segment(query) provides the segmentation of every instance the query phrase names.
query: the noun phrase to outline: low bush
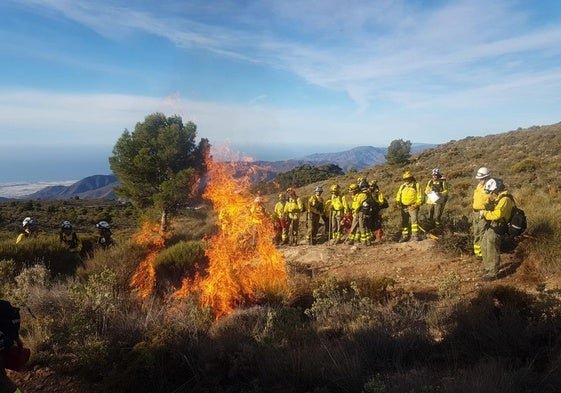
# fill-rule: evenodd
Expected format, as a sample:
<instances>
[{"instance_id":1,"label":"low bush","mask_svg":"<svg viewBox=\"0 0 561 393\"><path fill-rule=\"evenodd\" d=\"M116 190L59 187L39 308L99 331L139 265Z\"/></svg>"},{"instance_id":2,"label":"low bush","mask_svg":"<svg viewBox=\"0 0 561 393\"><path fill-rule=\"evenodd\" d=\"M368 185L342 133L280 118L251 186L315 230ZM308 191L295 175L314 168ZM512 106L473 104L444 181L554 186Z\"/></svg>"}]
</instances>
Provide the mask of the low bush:
<instances>
[{"instance_id":1,"label":"low bush","mask_svg":"<svg viewBox=\"0 0 561 393\"><path fill-rule=\"evenodd\" d=\"M207 260L205 256L205 250L203 241L181 241L166 248L158 254L154 261L154 266L159 287L163 290L171 285L176 287L181 284L181 279L188 275L192 276L195 272L197 267L202 268L206 266Z\"/></svg>"}]
</instances>

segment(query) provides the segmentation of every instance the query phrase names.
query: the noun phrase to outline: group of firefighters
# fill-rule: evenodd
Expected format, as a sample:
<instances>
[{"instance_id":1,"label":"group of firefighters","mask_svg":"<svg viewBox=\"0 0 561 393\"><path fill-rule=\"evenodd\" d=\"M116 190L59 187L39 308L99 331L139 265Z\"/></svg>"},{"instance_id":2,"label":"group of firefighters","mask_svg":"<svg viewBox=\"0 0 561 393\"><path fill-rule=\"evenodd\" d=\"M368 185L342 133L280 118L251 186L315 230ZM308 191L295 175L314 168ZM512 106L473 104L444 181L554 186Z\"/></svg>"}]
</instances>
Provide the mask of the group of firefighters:
<instances>
[{"instance_id":1,"label":"group of firefighters","mask_svg":"<svg viewBox=\"0 0 561 393\"><path fill-rule=\"evenodd\" d=\"M79 238L70 221L64 220L60 228L59 235L60 242L66 246L70 252L80 252L82 248L82 243ZM107 221L103 220L95 224L98 231L96 242L99 247L106 249L113 245L112 233L110 224ZM16 239L16 244L22 242L23 240L36 237L38 233L37 221L32 217L26 217L22 223L22 231Z\"/></svg>"},{"instance_id":2,"label":"group of firefighters","mask_svg":"<svg viewBox=\"0 0 561 393\"><path fill-rule=\"evenodd\" d=\"M298 245L301 216L305 215L307 244L317 244L320 227L324 226L324 234L331 244L343 243L369 245L382 239L383 232L381 211L390 205L375 180L359 177L356 182L348 185L349 196L344 192L339 184L331 184L330 189L330 198L323 198L323 186L315 187L314 194L305 200L298 196L295 189L291 187L278 195L278 200L271 215L275 228L275 245ZM476 257L482 260L481 276L488 281L496 279L500 260L500 246L505 227L515 203L501 179L491 177L490 169L481 166L475 177L479 183L474 190L472 227L474 251ZM431 170L431 177L424 189L409 171L405 171L402 176L403 181L396 194L394 201L401 214L401 234L399 242L423 240L419 223L419 209L425 203L428 207L428 219L430 228L439 228L442 224L442 217L449 194L447 181L438 168ZM264 212L263 200L260 196L258 200Z\"/></svg>"},{"instance_id":3,"label":"group of firefighters","mask_svg":"<svg viewBox=\"0 0 561 393\"><path fill-rule=\"evenodd\" d=\"M339 184L331 184L330 189L330 198L323 198L323 186L315 187L314 194L305 200L299 197L293 187L288 188L286 192L280 193L272 214L276 230L275 243L293 245L298 243L300 220L304 214L307 228L306 233L306 241L311 245L316 244L320 228L323 224L325 236L331 244L343 243L369 245L376 241L381 241L383 234L381 211L390 205L380 189L377 181L359 177L356 181L348 186L349 196L345 193ZM407 170L403 175L403 181L397 193L395 201L401 212L401 241L407 241L411 239L420 240L418 218L418 210L425 201L429 206L429 220L433 226L437 227L441 225L442 214L448 197L448 189L446 181L438 169L432 169L431 178L423 191L413 176Z\"/></svg>"}]
</instances>

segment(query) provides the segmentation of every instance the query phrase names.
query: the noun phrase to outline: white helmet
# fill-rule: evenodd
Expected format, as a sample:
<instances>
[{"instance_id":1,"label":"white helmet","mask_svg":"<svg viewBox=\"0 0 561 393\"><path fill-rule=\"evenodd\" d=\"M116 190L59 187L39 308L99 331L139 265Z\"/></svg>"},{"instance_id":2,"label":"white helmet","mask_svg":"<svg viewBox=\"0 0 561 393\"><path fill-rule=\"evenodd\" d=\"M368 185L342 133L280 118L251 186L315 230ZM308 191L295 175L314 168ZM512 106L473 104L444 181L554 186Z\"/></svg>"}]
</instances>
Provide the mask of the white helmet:
<instances>
[{"instance_id":1,"label":"white helmet","mask_svg":"<svg viewBox=\"0 0 561 393\"><path fill-rule=\"evenodd\" d=\"M34 223L34 219L31 217L28 217L24 218L24 219L22 223L23 227L25 227L33 224Z\"/></svg>"},{"instance_id":2,"label":"white helmet","mask_svg":"<svg viewBox=\"0 0 561 393\"><path fill-rule=\"evenodd\" d=\"M489 175L490 177L490 170L486 167L483 167L479 168L476 174L475 178L479 180L487 178Z\"/></svg>"},{"instance_id":3,"label":"white helmet","mask_svg":"<svg viewBox=\"0 0 561 393\"><path fill-rule=\"evenodd\" d=\"M71 229L72 227L72 226L71 222L66 220L62 224L62 229Z\"/></svg>"},{"instance_id":4,"label":"white helmet","mask_svg":"<svg viewBox=\"0 0 561 393\"><path fill-rule=\"evenodd\" d=\"M323 191L323 187L321 186L316 186L314 190L314 192L318 192L322 193Z\"/></svg>"},{"instance_id":5,"label":"white helmet","mask_svg":"<svg viewBox=\"0 0 561 393\"><path fill-rule=\"evenodd\" d=\"M110 229L110 226L108 222L106 221L100 221L100 222L96 224L96 226L97 228Z\"/></svg>"},{"instance_id":6,"label":"white helmet","mask_svg":"<svg viewBox=\"0 0 561 393\"><path fill-rule=\"evenodd\" d=\"M497 178L492 178L488 180L487 180L484 186L484 189L485 193L491 193L495 192L496 193L501 192L505 190L505 186L502 180Z\"/></svg>"}]
</instances>

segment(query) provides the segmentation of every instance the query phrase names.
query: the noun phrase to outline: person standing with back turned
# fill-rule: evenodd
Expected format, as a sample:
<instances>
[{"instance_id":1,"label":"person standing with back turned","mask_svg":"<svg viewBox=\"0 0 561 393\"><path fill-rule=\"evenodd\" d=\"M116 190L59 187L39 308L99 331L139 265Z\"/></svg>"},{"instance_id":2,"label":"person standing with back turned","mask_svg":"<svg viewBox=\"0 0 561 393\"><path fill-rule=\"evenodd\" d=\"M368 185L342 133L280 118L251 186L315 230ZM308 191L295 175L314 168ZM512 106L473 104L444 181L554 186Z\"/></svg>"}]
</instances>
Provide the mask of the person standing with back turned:
<instances>
[{"instance_id":1,"label":"person standing with back turned","mask_svg":"<svg viewBox=\"0 0 561 393\"><path fill-rule=\"evenodd\" d=\"M401 237L399 242L405 242L409 240L409 234L411 229L411 238L415 240L422 240L419 233L418 216L418 212L422 202L422 195L420 185L409 171L405 171L403 174L403 178L404 182L398 190L395 200L401 213Z\"/></svg>"},{"instance_id":2,"label":"person standing with back turned","mask_svg":"<svg viewBox=\"0 0 561 393\"><path fill-rule=\"evenodd\" d=\"M501 179L491 178L484 184L484 192L488 194L493 204L493 208L488 210L481 210L480 215L485 221L485 227L481 241L481 247L483 263L482 275L485 281L491 281L496 279L500 262L500 250L502 237L507 231L507 222L511 215L514 203Z\"/></svg>"}]
</instances>

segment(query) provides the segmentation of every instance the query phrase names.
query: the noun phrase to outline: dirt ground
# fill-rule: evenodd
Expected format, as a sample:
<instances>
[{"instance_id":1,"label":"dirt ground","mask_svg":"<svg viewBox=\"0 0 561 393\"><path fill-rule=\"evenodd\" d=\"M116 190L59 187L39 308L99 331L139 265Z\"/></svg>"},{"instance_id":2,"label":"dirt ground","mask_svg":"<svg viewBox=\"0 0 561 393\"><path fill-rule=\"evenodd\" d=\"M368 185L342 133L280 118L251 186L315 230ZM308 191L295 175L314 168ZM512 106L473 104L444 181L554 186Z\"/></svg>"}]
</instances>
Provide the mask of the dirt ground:
<instances>
[{"instance_id":1,"label":"dirt ground","mask_svg":"<svg viewBox=\"0 0 561 393\"><path fill-rule=\"evenodd\" d=\"M558 283L548 282L548 277L539 277L523 263L522 256L515 251L508 254L501 254L501 265L498 279L492 282L484 282L479 273L482 262L471 255L450 257L435 249L435 240L427 238L421 241L410 241L403 243L383 241L370 246L361 246L340 244L336 245L300 245L296 247L282 247L281 251L289 266L300 268L305 267L311 275L329 275L339 278L370 277L387 277L396 281L395 288L407 293L420 294L437 294L439 285L451 275L456 275L461 283L461 294L474 293L484 285L511 285L526 290L533 291L538 283L545 283L549 289Z\"/></svg>"},{"instance_id":2,"label":"dirt ground","mask_svg":"<svg viewBox=\"0 0 561 393\"><path fill-rule=\"evenodd\" d=\"M501 254L501 268L498 280L491 282L484 282L479 274L481 262L471 255L450 257L438 251L434 246L438 240L428 239L399 243L387 240L368 246L361 246L341 244L335 245L322 244L314 245L283 246L279 248L291 270L301 272L313 277L328 275L343 279L358 277L387 277L395 280L394 290L434 299L438 294L439 285L454 273L461 282L461 291L464 296L474 295L485 285L510 285L530 292L535 291L537 284L545 284L547 288L559 288L561 284L555 278L541 277L526 265L522 255L516 249L510 254ZM47 368L37 368L18 373L9 372L10 376L25 393L47 392L52 393L92 393L96 391L93 386L85 386L78 380L70 376L57 375L54 371Z\"/></svg>"}]
</instances>

